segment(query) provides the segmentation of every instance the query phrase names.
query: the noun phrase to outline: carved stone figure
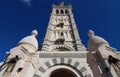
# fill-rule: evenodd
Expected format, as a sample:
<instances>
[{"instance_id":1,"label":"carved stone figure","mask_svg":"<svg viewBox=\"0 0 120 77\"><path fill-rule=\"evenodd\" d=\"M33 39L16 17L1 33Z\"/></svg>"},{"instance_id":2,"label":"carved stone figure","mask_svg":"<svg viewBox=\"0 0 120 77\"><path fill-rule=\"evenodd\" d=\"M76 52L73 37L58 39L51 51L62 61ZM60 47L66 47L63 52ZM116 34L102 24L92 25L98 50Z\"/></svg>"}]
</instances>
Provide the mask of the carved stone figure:
<instances>
[{"instance_id":1,"label":"carved stone figure","mask_svg":"<svg viewBox=\"0 0 120 77\"><path fill-rule=\"evenodd\" d=\"M109 44L106 40L99 36L96 36L94 32L95 31L89 30L88 33L89 38L90 36L88 43L88 50L91 51L95 51L98 47L102 45L109 46Z\"/></svg>"}]
</instances>

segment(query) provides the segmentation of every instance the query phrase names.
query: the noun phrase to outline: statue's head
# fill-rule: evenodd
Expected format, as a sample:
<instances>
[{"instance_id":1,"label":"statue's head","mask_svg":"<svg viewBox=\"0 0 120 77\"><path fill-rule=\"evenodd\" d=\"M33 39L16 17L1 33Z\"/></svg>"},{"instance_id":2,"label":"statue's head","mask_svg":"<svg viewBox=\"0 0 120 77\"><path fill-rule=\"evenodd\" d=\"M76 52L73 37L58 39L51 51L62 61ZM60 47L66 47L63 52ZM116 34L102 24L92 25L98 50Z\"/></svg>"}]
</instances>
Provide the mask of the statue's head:
<instances>
[{"instance_id":1,"label":"statue's head","mask_svg":"<svg viewBox=\"0 0 120 77\"><path fill-rule=\"evenodd\" d=\"M31 33L31 35L37 36L38 34L37 30L33 30Z\"/></svg>"},{"instance_id":2,"label":"statue's head","mask_svg":"<svg viewBox=\"0 0 120 77\"><path fill-rule=\"evenodd\" d=\"M94 36L95 32L94 34L94 31L90 30L88 32L88 36L90 37Z\"/></svg>"}]
</instances>

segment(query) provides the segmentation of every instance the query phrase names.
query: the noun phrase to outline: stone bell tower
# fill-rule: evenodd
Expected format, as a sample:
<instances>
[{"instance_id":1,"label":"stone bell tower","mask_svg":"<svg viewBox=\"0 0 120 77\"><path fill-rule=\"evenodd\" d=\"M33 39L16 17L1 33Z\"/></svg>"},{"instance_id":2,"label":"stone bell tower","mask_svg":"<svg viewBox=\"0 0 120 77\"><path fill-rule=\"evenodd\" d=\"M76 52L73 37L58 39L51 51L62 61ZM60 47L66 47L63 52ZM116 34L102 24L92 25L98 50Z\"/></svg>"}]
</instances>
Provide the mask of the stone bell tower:
<instances>
[{"instance_id":1,"label":"stone bell tower","mask_svg":"<svg viewBox=\"0 0 120 77\"><path fill-rule=\"evenodd\" d=\"M42 50L45 51L85 51L86 49L81 42L78 32L75 21L74 20L73 14L72 11L72 7L71 5L65 6L63 2L58 6L54 5L52 7L52 11L49 23L48 22L48 26L45 38L43 44Z\"/></svg>"},{"instance_id":2,"label":"stone bell tower","mask_svg":"<svg viewBox=\"0 0 120 77\"><path fill-rule=\"evenodd\" d=\"M38 52L39 56L39 63L40 63L37 70L35 72L34 77L93 77L92 71L87 63L87 53L86 49L82 43L79 36L75 21L74 20L74 19L72 11L72 6L70 5L64 5L64 3L63 2L58 5L52 5L52 12L50 18L50 22L49 20L48 26L45 37L43 41L42 46L40 50L40 52Z\"/></svg>"}]
</instances>

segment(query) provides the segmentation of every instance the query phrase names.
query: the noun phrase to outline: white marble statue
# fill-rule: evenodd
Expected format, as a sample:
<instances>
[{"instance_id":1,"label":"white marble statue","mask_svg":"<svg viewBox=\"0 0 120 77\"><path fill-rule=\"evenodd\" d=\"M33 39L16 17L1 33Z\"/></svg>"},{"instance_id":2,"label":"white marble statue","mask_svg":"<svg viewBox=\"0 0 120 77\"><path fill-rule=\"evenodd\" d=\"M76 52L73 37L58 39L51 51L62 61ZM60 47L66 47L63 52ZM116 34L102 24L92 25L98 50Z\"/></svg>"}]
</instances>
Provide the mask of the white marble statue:
<instances>
[{"instance_id":1,"label":"white marble statue","mask_svg":"<svg viewBox=\"0 0 120 77\"><path fill-rule=\"evenodd\" d=\"M98 47L102 45L109 46L109 44L106 40L99 36L96 36L94 32L95 31L89 30L88 33L89 38L90 36L88 43L88 50L91 51L95 51Z\"/></svg>"}]
</instances>

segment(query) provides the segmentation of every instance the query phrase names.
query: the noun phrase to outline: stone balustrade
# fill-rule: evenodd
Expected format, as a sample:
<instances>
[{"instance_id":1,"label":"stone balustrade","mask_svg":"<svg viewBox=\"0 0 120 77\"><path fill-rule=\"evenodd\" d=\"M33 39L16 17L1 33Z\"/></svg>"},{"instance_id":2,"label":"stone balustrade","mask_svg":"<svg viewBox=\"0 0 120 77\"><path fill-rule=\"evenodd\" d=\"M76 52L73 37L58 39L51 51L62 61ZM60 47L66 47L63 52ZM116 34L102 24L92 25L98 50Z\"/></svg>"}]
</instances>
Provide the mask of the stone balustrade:
<instances>
[{"instance_id":1,"label":"stone balustrade","mask_svg":"<svg viewBox=\"0 0 120 77\"><path fill-rule=\"evenodd\" d=\"M82 51L78 52L74 52L70 51L72 52L69 52L65 51L67 52L63 51L51 52L47 52L41 51L43 52L37 52L39 53L39 57L42 58L53 58L57 57L64 58L85 58L87 56L87 52L80 52Z\"/></svg>"}]
</instances>

